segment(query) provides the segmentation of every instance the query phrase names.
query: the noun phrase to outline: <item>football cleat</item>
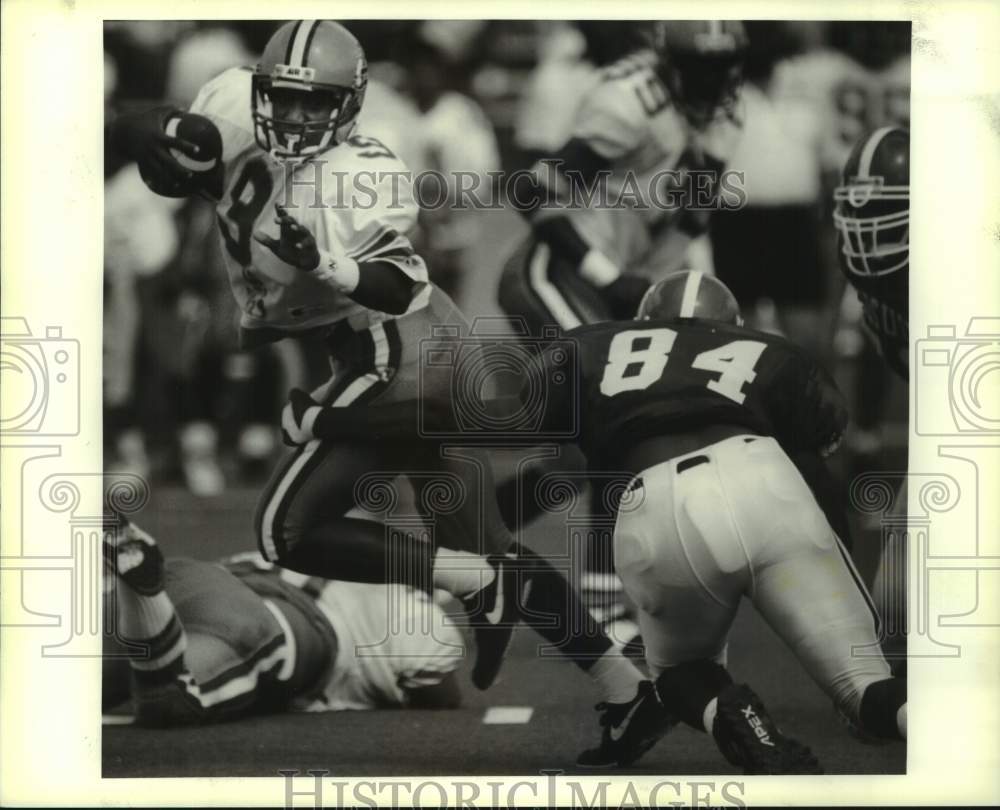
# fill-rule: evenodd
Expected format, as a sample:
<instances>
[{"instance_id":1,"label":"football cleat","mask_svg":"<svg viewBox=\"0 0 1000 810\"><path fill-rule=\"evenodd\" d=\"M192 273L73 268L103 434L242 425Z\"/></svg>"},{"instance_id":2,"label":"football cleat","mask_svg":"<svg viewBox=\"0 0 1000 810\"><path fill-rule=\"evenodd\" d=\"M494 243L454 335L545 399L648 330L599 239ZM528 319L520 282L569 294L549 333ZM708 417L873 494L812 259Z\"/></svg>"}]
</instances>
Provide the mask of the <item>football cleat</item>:
<instances>
[{"instance_id":1,"label":"football cleat","mask_svg":"<svg viewBox=\"0 0 1000 810\"><path fill-rule=\"evenodd\" d=\"M461 601L467 613L469 626L473 628L476 641L477 653L471 676L474 685L481 690L488 689L496 680L511 642L514 630L521 618L520 606L526 599L531 586L531 580L518 561L516 554L492 555L487 559L497 574L491 584Z\"/></svg>"},{"instance_id":2,"label":"football cleat","mask_svg":"<svg viewBox=\"0 0 1000 810\"><path fill-rule=\"evenodd\" d=\"M596 709L603 712L600 721L603 730L599 746L582 752L575 763L581 768L607 768L628 766L636 761L659 741L672 726L669 714L660 701L652 682L642 680L635 698L627 703L598 703Z\"/></svg>"},{"instance_id":3,"label":"football cleat","mask_svg":"<svg viewBox=\"0 0 1000 810\"><path fill-rule=\"evenodd\" d=\"M103 548L106 577L116 576L135 592L144 596L154 596L164 589L164 558L154 538L134 524L122 518L125 522L111 530L112 538L104 537Z\"/></svg>"},{"instance_id":4,"label":"football cleat","mask_svg":"<svg viewBox=\"0 0 1000 810\"><path fill-rule=\"evenodd\" d=\"M823 769L809 748L795 740L783 735L769 715L761 700L748 686L732 684L720 693L717 700L717 712L713 726L713 734L720 751L731 764L743 768L746 775L823 774Z\"/></svg>"}]
</instances>

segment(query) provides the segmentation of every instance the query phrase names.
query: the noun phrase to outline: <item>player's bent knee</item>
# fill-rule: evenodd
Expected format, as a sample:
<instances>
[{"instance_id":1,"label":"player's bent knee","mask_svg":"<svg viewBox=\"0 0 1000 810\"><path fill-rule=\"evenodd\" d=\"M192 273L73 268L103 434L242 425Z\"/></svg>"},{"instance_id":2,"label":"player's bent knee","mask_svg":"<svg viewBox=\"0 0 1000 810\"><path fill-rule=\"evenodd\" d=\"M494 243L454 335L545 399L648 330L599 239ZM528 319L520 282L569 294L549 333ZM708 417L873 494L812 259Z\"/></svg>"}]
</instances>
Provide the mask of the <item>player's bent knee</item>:
<instances>
[{"instance_id":1,"label":"player's bent knee","mask_svg":"<svg viewBox=\"0 0 1000 810\"><path fill-rule=\"evenodd\" d=\"M704 659L666 668L656 679L655 686L661 702L671 713L690 726L698 730L704 730L703 723L704 711L709 702L733 681L725 667L711 660Z\"/></svg>"},{"instance_id":2,"label":"player's bent knee","mask_svg":"<svg viewBox=\"0 0 1000 810\"><path fill-rule=\"evenodd\" d=\"M905 722L900 723L900 714L901 708L905 713L906 695L906 679L892 677L868 685L861 698L858 712L857 721L862 731L872 736L884 739L905 739Z\"/></svg>"}]
</instances>

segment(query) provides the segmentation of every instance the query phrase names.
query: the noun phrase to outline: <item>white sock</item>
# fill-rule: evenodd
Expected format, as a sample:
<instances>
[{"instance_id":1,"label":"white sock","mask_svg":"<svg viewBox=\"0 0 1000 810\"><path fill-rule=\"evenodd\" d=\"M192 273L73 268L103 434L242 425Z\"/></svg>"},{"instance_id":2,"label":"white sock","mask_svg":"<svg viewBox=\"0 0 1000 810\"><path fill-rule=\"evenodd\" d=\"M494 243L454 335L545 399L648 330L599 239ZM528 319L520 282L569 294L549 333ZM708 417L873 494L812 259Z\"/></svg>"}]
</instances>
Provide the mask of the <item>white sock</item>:
<instances>
[{"instance_id":1,"label":"white sock","mask_svg":"<svg viewBox=\"0 0 1000 810\"><path fill-rule=\"evenodd\" d=\"M897 710L896 721L898 730L904 741L907 737L907 704L905 703Z\"/></svg>"},{"instance_id":2,"label":"white sock","mask_svg":"<svg viewBox=\"0 0 1000 810\"><path fill-rule=\"evenodd\" d=\"M489 564L486 557L472 553L439 547L435 552L432 582L435 587L445 590L459 598L465 598L491 584L496 576L494 568Z\"/></svg>"},{"instance_id":3,"label":"white sock","mask_svg":"<svg viewBox=\"0 0 1000 810\"><path fill-rule=\"evenodd\" d=\"M644 679L641 672L626 658L622 656L620 647L613 646L586 671L599 687L605 701L611 703L628 703L636 697L639 685Z\"/></svg>"},{"instance_id":4,"label":"white sock","mask_svg":"<svg viewBox=\"0 0 1000 810\"><path fill-rule=\"evenodd\" d=\"M123 582L119 581L116 596L118 601L117 610L118 625L116 630L124 640L147 646L144 655L129 659L130 667L140 674L153 674L173 666L186 652L186 635L168 596L164 590L152 596L140 595Z\"/></svg>"},{"instance_id":5,"label":"white sock","mask_svg":"<svg viewBox=\"0 0 1000 810\"><path fill-rule=\"evenodd\" d=\"M703 715L703 727L708 734L712 734L713 730L714 722L717 712L717 698L713 698L706 706Z\"/></svg>"},{"instance_id":6,"label":"white sock","mask_svg":"<svg viewBox=\"0 0 1000 810\"><path fill-rule=\"evenodd\" d=\"M153 596L140 595L123 582L119 580L116 596L118 603L119 633L128 640L143 641L156 637L165 629L175 614L174 607L164 590Z\"/></svg>"}]
</instances>

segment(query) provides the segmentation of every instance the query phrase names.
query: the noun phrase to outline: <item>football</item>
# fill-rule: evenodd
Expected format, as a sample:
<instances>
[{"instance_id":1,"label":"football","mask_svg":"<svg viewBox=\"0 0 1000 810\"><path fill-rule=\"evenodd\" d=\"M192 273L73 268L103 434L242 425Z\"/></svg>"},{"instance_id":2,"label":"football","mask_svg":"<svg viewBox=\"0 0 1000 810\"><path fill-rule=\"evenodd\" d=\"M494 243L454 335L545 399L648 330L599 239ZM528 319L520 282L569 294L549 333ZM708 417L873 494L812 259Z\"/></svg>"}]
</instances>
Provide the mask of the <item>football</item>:
<instances>
[{"instance_id":1,"label":"football","mask_svg":"<svg viewBox=\"0 0 1000 810\"><path fill-rule=\"evenodd\" d=\"M177 149L171 149L170 153L177 162L193 173L189 181L164 184L151 177L140 163L140 173L147 186L158 195L177 198L188 196L199 191L204 191L217 198L221 192L222 142L221 134L213 122L205 116L185 112L172 115L167 118L164 127L165 134L199 146L199 156L194 158Z\"/></svg>"}]
</instances>

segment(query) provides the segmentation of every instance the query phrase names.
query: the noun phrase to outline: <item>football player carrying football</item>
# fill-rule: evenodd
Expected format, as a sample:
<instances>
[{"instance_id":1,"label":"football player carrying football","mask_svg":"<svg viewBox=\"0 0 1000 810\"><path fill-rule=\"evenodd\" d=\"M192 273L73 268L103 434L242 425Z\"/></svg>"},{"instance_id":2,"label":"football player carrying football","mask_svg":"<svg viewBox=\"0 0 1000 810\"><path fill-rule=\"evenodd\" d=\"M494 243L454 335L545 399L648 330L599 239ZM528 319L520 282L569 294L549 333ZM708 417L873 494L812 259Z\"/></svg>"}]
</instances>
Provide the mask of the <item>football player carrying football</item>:
<instances>
[{"instance_id":1,"label":"football player carrying football","mask_svg":"<svg viewBox=\"0 0 1000 810\"><path fill-rule=\"evenodd\" d=\"M858 139L843 168L841 182L834 192L835 208L833 218L838 232L840 266L845 276L857 293L863 307L863 323L889 367L906 381L909 375L908 283L909 191L909 132L899 127L882 127ZM895 610L884 646L898 669L905 666L905 635L900 629L905 623L906 587L905 549L897 533L893 533L882 554L873 585L876 601L881 606L893 605ZM905 483L895 497L894 509L898 515L905 514L906 492Z\"/></svg>"},{"instance_id":2,"label":"football player carrying football","mask_svg":"<svg viewBox=\"0 0 1000 810\"><path fill-rule=\"evenodd\" d=\"M505 265L498 293L500 305L510 315L523 320L536 336L546 324L567 330L586 323L631 318L651 279L687 265L687 249L692 239L706 234L709 214L718 199L723 170L741 135L740 96L742 61L748 40L740 21L670 21L656 25L656 49L640 49L601 70L601 78L580 104L570 140L549 159L557 169L536 163L537 182L513 195L513 202L529 219L533 232ZM620 643L634 641L635 628L620 598L620 585L613 572L609 534L593 530L588 536L581 591L590 608ZM500 502L528 504L520 513L507 516L509 524L524 522L536 510L530 496L541 470L527 470L521 479L503 487ZM591 485L590 513L607 517L600 487ZM516 487L528 497L509 492Z\"/></svg>"},{"instance_id":3,"label":"football player carrying football","mask_svg":"<svg viewBox=\"0 0 1000 810\"><path fill-rule=\"evenodd\" d=\"M117 520L104 547L109 581L106 626L115 626L118 636L105 636L103 703L109 709L131 695L138 725L160 726L220 722L258 712L289 710L310 712L400 706L452 708L461 702L454 673L462 651L462 636L444 612L424 592L406 587L331 581L280 569L253 552L214 563L184 558L164 559L155 539L134 524ZM393 600L410 608L413 622L411 632L392 632L386 607Z\"/></svg>"},{"instance_id":4,"label":"football player carrying football","mask_svg":"<svg viewBox=\"0 0 1000 810\"><path fill-rule=\"evenodd\" d=\"M255 70L231 69L205 85L190 110L210 120L222 135L222 192L218 197L218 217L232 289L242 309L242 342L250 346L291 336L314 336L328 347L333 376L313 393L319 401L342 410L377 403L451 401L450 372L420 369L420 344L439 326L463 332L467 324L450 299L428 282L426 266L405 235L415 224L418 211L405 166L383 143L354 131L366 86L366 61L359 43L345 28L331 21L287 22L272 36ZM642 675L618 654L556 570L513 542L498 512L489 461L484 452L469 448L460 457L419 436L413 420L391 444L372 433L355 434L336 441L310 440L291 402L282 417L287 441L297 447L276 472L261 498L255 522L260 549L267 560L306 574L356 582L403 583L425 591L438 587L462 599L478 643L472 681L482 689L494 682L517 621L522 618L596 680L608 700L625 703L637 698ZM367 474L381 471L409 474L419 508L435 523L434 543L381 521L347 517L365 494L358 489ZM172 158L162 130L172 111L156 111L114 122L111 139L167 190L192 181L187 170ZM549 602L548 616L521 615L519 604L529 583ZM459 499L435 507L442 483ZM553 626L552 612L565 619Z\"/></svg>"}]
</instances>

